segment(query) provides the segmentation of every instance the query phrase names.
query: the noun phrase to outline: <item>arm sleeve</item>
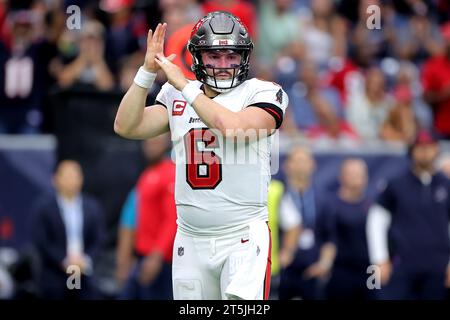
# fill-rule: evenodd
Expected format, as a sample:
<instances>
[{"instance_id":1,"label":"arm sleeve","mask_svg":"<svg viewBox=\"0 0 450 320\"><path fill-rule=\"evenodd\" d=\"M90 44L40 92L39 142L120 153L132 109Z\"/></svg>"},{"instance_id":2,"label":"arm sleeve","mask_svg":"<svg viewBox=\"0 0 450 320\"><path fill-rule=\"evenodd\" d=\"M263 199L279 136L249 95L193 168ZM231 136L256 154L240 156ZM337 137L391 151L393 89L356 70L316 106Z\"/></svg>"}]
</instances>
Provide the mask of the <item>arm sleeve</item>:
<instances>
[{"instance_id":1,"label":"arm sleeve","mask_svg":"<svg viewBox=\"0 0 450 320\"><path fill-rule=\"evenodd\" d=\"M276 124L276 128L280 127L283 121L284 114L288 105L289 101L288 95L284 91L279 85L272 83L261 81L259 84L261 85L255 92L251 97L247 104L247 107L257 107L261 108L267 112L274 117Z\"/></svg>"},{"instance_id":2,"label":"arm sleeve","mask_svg":"<svg viewBox=\"0 0 450 320\"><path fill-rule=\"evenodd\" d=\"M300 225L302 221L301 219L301 215L294 203L289 195L284 195L280 203L280 215L279 222L280 228L284 231L291 229Z\"/></svg>"},{"instance_id":3,"label":"arm sleeve","mask_svg":"<svg viewBox=\"0 0 450 320\"><path fill-rule=\"evenodd\" d=\"M136 223L137 201L137 197L135 188L133 188L128 195L121 212L120 225L121 227L125 227L125 228L134 230L136 227Z\"/></svg>"},{"instance_id":4,"label":"arm sleeve","mask_svg":"<svg viewBox=\"0 0 450 320\"><path fill-rule=\"evenodd\" d=\"M389 212L383 207L375 203L369 210L367 221L366 230L368 247L370 262L376 264L390 260L389 259L388 244L387 245L388 234L388 230L390 226L391 222L391 216Z\"/></svg>"}]
</instances>

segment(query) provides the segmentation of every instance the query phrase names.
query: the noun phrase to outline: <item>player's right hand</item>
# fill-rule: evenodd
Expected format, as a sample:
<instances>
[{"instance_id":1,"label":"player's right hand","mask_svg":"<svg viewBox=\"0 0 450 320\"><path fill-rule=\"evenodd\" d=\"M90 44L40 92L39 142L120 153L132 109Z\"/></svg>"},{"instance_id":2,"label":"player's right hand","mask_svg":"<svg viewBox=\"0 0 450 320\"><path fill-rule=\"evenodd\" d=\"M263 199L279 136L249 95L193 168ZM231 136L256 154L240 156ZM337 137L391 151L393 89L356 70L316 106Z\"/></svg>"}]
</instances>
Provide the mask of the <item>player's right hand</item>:
<instances>
[{"instance_id":1,"label":"player's right hand","mask_svg":"<svg viewBox=\"0 0 450 320\"><path fill-rule=\"evenodd\" d=\"M380 279L381 285L384 285L388 283L391 277L392 271L392 265L390 261L386 261L379 264L378 265L378 266L380 270Z\"/></svg>"},{"instance_id":2,"label":"player's right hand","mask_svg":"<svg viewBox=\"0 0 450 320\"><path fill-rule=\"evenodd\" d=\"M145 70L149 72L156 73L161 67L155 62L156 54L164 54L164 44L165 36L167 28L167 23L162 23L164 24L159 23L156 28L154 32L150 29L148 33L147 42L147 47L146 51L144 64L143 66ZM167 58L172 61L176 56L171 56Z\"/></svg>"}]
</instances>

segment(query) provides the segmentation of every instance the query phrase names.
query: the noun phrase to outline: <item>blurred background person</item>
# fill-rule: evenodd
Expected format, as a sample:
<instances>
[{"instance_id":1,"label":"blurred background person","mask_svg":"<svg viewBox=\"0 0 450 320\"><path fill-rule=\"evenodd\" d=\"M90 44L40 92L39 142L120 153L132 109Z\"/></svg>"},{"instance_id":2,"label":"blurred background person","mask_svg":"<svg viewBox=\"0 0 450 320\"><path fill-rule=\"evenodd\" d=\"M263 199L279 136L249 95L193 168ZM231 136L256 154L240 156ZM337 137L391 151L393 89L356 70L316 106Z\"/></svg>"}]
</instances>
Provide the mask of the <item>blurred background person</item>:
<instances>
[{"instance_id":1,"label":"blurred background person","mask_svg":"<svg viewBox=\"0 0 450 320\"><path fill-rule=\"evenodd\" d=\"M413 97L408 87L404 86L400 86L395 89L394 96L396 101L380 128L380 138L386 141L393 142L398 142L406 144L411 144L418 130L419 124L414 111L412 103Z\"/></svg>"},{"instance_id":2,"label":"blurred background person","mask_svg":"<svg viewBox=\"0 0 450 320\"><path fill-rule=\"evenodd\" d=\"M143 142L143 150L148 163L147 169L141 175L136 185L135 192L131 193L123 212L121 226L119 233L117 260L117 273L119 281L123 281L125 274L129 271L128 278L119 297L121 299L148 300L152 299L163 300L172 299L172 286L171 267L173 243L176 231L176 210L174 197L175 165L168 156L170 148L170 134L164 134ZM133 258L132 251L138 258L131 270Z\"/></svg>"},{"instance_id":3,"label":"blurred background person","mask_svg":"<svg viewBox=\"0 0 450 320\"><path fill-rule=\"evenodd\" d=\"M10 29L4 39L0 39L0 133L20 134L29 133L27 134L39 132L42 121L42 101L47 89L44 85L45 81L45 66L41 42L39 38L37 38L35 30L37 26L37 14L31 10L24 9L9 12L5 23Z\"/></svg>"},{"instance_id":4,"label":"blurred background person","mask_svg":"<svg viewBox=\"0 0 450 320\"><path fill-rule=\"evenodd\" d=\"M356 86L351 92L348 98L348 103L346 111L346 117L352 127L357 133L363 141L379 139L380 129L382 125L385 121L392 106L393 102L391 98L386 91L385 77L382 71L377 67L373 67L368 70L365 76L365 80L362 87Z\"/></svg>"},{"instance_id":5,"label":"blurred background person","mask_svg":"<svg viewBox=\"0 0 450 320\"><path fill-rule=\"evenodd\" d=\"M444 43L444 49L442 54L434 56L425 61L422 71L422 83L424 92L423 94L426 101L431 105L433 112L435 128L442 138L446 139L450 139L450 54L450 22L446 22L441 28L441 32Z\"/></svg>"},{"instance_id":6,"label":"blurred background person","mask_svg":"<svg viewBox=\"0 0 450 320\"><path fill-rule=\"evenodd\" d=\"M271 237L272 241L271 246L271 286L269 300L279 299L280 270L285 268L291 264L298 246L298 239L300 232L300 228L301 218L296 211L289 208L289 203L284 202L282 207L281 204L285 188L283 182L272 178L269 186L268 197L269 225L271 232Z\"/></svg>"},{"instance_id":7,"label":"blurred background person","mask_svg":"<svg viewBox=\"0 0 450 320\"><path fill-rule=\"evenodd\" d=\"M300 11L299 15L301 23L299 38L305 50L305 58L313 61L317 65L319 70L326 70L329 63L337 58L342 60L346 55L347 48L346 44L347 28L344 19L335 12L335 3L331 0L317 0L310 2L310 9L304 8Z\"/></svg>"},{"instance_id":8,"label":"blurred background person","mask_svg":"<svg viewBox=\"0 0 450 320\"><path fill-rule=\"evenodd\" d=\"M94 275L94 269L97 255L102 246L103 224L103 212L98 202L94 199L82 193L83 177L81 166L75 160L62 160L57 164L53 179L55 194L44 196L36 206L31 226L33 243L40 262L38 281L41 298L48 299L91 299L98 298ZM81 280L81 289L68 289L67 282L69 276L67 272L69 266L78 266L82 273Z\"/></svg>"},{"instance_id":9,"label":"blurred background person","mask_svg":"<svg viewBox=\"0 0 450 320\"><path fill-rule=\"evenodd\" d=\"M367 226L368 245L371 263L380 267L382 289L380 293L380 299L397 299L401 300L418 299L445 299L445 286L450 287L450 255L449 232L450 210L450 186L449 181L443 174L436 171L435 161L440 149L433 135L429 132L422 130L417 135L411 147L411 165L408 171L400 173L388 182L381 191L374 205L370 208Z\"/></svg>"},{"instance_id":10,"label":"blurred background person","mask_svg":"<svg viewBox=\"0 0 450 320\"><path fill-rule=\"evenodd\" d=\"M298 299L312 300L322 298L322 294L320 284L316 276L307 272L309 267L318 260L320 248L319 230L321 225L318 215L320 202L318 198L320 194L313 182L313 176L316 164L311 153L307 148L295 147L289 154L284 163L284 170L286 174L286 182L285 191L280 204L280 219L290 230L301 224L300 234L297 238L297 246L293 246L288 235L295 235L294 232L286 234L280 250L280 263L287 266L281 270L279 292L280 300Z\"/></svg>"},{"instance_id":11,"label":"blurred background person","mask_svg":"<svg viewBox=\"0 0 450 320\"><path fill-rule=\"evenodd\" d=\"M303 31L300 28L300 21L298 16L293 10L293 0L277 0L273 1L265 0L259 1L258 16L258 28L256 52L256 57L259 67L269 71L274 66L276 59L283 51L288 50L295 43L300 44L299 33Z\"/></svg>"},{"instance_id":12,"label":"blurred background person","mask_svg":"<svg viewBox=\"0 0 450 320\"><path fill-rule=\"evenodd\" d=\"M371 293L366 284L367 278L366 268L370 265L365 231L367 216L371 201L366 192L368 181L368 171L366 163L362 160L357 158L348 158L342 164L339 177L340 185L337 193L331 195L324 200L323 213L326 226L326 243L322 246L321 255L318 261L310 271L322 277L329 277L326 289L326 298L334 300L366 300L371 299Z\"/></svg>"},{"instance_id":13,"label":"blurred background person","mask_svg":"<svg viewBox=\"0 0 450 320\"><path fill-rule=\"evenodd\" d=\"M201 4L204 14L215 11L226 11L240 18L243 23L248 30L249 34L252 39L256 39L257 16L257 12L255 6L252 1L240 0L224 0L220 1L212 0L206 0Z\"/></svg>"},{"instance_id":14,"label":"blurred background person","mask_svg":"<svg viewBox=\"0 0 450 320\"><path fill-rule=\"evenodd\" d=\"M312 61L305 61L298 67L298 79L288 91L289 96L292 97L290 102L291 106L290 110L288 111L291 122L285 125L284 129L294 134L298 134L299 130L306 130L319 125L319 114L321 109L328 109L339 118L343 117L344 110L340 100L339 94L337 90L323 84L316 66Z\"/></svg>"},{"instance_id":15,"label":"blurred background person","mask_svg":"<svg viewBox=\"0 0 450 320\"><path fill-rule=\"evenodd\" d=\"M393 12L395 16L393 23L394 25L390 26L390 31L392 34L392 38L389 44L391 47L392 54L402 60L406 60L411 61L417 64L421 64L428 58L437 54L441 51L441 39L438 25L434 20L429 18L430 11L426 4L422 1L422 5L414 7L410 15L403 19Z\"/></svg>"},{"instance_id":16,"label":"blurred background person","mask_svg":"<svg viewBox=\"0 0 450 320\"><path fill-rule=\"evenodd\" d=\"M141 45L145 45L146 38L148 30L148 25L146 22L145 17L142 11L133 11L133 7L137 1L133 0L100 0L98 6L102 13L106 13L106 23L107 27L102 37L107 53L105 58L109 67L114 75L118 70L118 63L127 56L139 50Z\"/></svg>"},{"instance_id":17,"label":"blurred background person","mask_svg":"<svg viewBox=\"0 0 450 320\"><path fill-rule=\"evenodd\" d=\"M77 52L74 57L62 55L51 62L51 72L56 78L58 83L61 88L68 88L77 85L84 85L100 91L107 91L113 89L115 82L113 74L105 59L105 30L103 26L100 22L94 20L90 20L83 23L83 26L79 32L73 31L66 31L65 37L69 37L66 41L70 42L74 40L70 37L80 37Z\"/></svg>"}]
</instances>

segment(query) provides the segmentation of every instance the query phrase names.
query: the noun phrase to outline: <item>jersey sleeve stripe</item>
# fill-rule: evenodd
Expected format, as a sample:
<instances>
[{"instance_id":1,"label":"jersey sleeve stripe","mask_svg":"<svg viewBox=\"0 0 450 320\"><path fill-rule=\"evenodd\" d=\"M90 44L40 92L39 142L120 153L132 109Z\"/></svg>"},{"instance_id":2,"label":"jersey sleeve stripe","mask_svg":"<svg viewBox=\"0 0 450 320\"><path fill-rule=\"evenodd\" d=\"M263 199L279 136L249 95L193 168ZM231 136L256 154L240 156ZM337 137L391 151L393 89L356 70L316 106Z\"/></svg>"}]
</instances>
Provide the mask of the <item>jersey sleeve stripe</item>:
<instances>
[{"instance_id":1,"label":"jersey sleeve stripe","mask_svg":"<svg viewBox=\"0 0 450 320\"><path fill-rule=\"evenodd\" d=\"M157 104L161 105L167 109L167 106L165 104L158 100L155 100L155 104Z\"/></svg>"},{"instance_id":2,"label":"jersey sleeve stripe","mask_svg":"<svg viewBox=\"0 0 450 320\"><path fill-rule=\"evenodd\" d=\"M261 102L262 103L255 103L249 106L256 107L257 107L261 108L273 116L276 122L276 129L278 129L281 125L283 121L283 114L282 109L275 105L274 104Z\"/></svg>"}]
</instances>

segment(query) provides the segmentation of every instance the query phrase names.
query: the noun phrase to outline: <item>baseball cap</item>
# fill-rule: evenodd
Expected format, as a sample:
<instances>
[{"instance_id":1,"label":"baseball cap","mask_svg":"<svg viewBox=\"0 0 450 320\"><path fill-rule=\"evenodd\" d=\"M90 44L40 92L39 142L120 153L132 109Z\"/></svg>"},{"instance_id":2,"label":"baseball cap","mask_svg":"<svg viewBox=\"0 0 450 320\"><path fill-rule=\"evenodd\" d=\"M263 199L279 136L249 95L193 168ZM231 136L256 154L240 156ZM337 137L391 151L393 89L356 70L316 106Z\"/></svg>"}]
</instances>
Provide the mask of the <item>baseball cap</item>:
<instances>
[{"instance_id":1,"label":"baseball cap","mask_svg":"<svg viewBox=\"0 0 450 320\"><path fill-rule=\"evenodd\" d=\"M450 41L450 22L447 22L440 27L441 34L444 39L448 41Z\"/></svg>"},{"instance_id":2,"label":"baseball cap","mask_svg":"<svg viewBox=\"0 0 450 320\"><path fill-rule=\"evenodd\" d=\"M425 145L434 144L438 143L438 140L435 134L431 131L423 129L421 129L416 135L414 140L412 144L414 146L421 145Z\"/></svg>"},{"instance_id":3,"label":"baseball cap","mask_svg":"<svg viewBox=\"0 0 450 320\"><path fill-rule=\"evenodd\" d=\"M34 22L35 20L33 14L31 10L17 10L19 11L14 11L8 14L10 20L13 25L26 25L31 26Z\"/></svg>"},{"instance_id":4,"label":"baseball cap","mask_svg":"<svg viewBox=\"0 0 450 320\"><path fill-rule=\"evenodd\" d=\"M109 13L115 13L121 10L121 9L133 6L134 2L134 0L101 0L99 4L100 9Z\"/></svg>"}]
</instances>

